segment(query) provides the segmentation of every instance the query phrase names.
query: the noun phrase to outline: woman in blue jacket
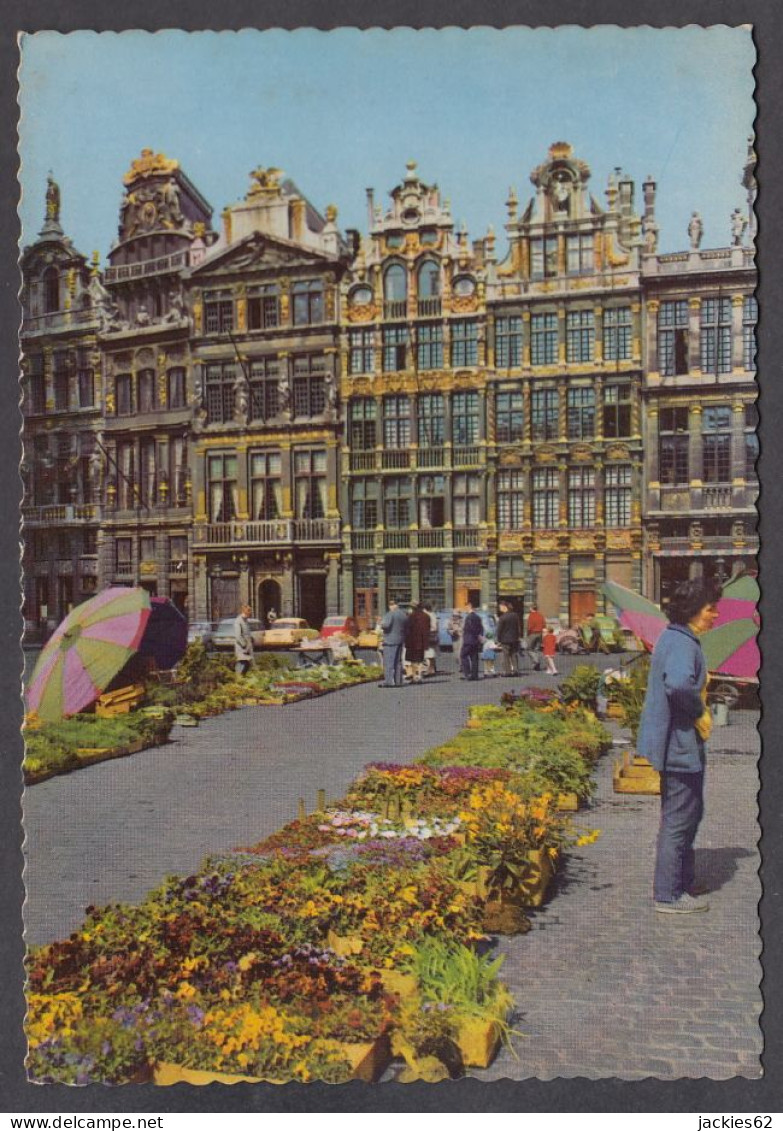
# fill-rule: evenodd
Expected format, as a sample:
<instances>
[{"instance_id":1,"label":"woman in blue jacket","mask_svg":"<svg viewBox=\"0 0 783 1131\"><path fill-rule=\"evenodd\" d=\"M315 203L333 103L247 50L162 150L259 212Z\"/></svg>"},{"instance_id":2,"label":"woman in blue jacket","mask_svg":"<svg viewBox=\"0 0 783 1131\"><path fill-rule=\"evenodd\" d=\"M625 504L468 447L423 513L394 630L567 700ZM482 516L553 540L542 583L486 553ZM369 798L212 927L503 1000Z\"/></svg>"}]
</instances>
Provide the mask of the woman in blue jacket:
<instances>
[{"instance_id":1,"label":"woman in blue jacket","mask_svg":"<svg viewBox=\"0 0 783 1131\"><path fill-rule=\"evenodd\" d=\"M653 653L637 748L661 774L661 815L654 876L654 905L657 912L684 914L708 910L709 903L694 896L694 841L703 813L703 796L706 740L709 736L711 722L706 703L707 668L698 636L713 626L721 590L716 580L693 579L677 588L667 611L670 623L658 639Z\"/></svg>"}]
</instances>

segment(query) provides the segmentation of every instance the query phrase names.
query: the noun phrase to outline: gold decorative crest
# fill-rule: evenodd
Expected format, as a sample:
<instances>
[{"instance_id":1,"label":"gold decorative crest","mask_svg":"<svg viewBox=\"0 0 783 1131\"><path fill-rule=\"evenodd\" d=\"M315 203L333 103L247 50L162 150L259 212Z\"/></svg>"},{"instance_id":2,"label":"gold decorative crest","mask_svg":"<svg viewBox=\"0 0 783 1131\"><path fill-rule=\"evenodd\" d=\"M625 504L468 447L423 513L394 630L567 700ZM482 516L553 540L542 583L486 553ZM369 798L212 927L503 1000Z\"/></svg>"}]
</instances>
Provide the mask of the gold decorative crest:
<instances>
[{"instance_id":1,"label":"gold decorative crest","mask_svg":"<svg viewBox=\"0 0 783 1131\"><path fill-rule=\"evenodd\" d=\"M144 148L141 153L141 157L131 162L130 170L124 175L123 183L129 185L138 179L157 174L170 174L179 168L179 162L173 159L169 159L162 153L155 154L151 148Z\"/></svg>"}]
</instances>

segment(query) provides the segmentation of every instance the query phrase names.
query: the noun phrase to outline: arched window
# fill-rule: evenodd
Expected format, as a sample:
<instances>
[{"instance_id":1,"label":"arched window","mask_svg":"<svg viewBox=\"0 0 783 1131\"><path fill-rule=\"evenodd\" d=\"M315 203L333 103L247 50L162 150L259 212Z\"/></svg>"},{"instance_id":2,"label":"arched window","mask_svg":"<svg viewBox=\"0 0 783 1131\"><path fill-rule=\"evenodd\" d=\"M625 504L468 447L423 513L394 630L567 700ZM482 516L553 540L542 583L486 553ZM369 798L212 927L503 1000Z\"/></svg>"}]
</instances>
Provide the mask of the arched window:
<instances>
[{"instance_id":1,"label":"arched window","mask_svg":"<svg viewBox=\"0 0 783 1131\"><path fill-rule=\"evenodd\" d=\"M57 267L51 266L45 270L43 277L44 303L44 309L45 313L54 312L60 310L59 291L59 273Z\"/></svg>"},{"instance_id":2,"label":"arched window","mask_svg":"<svg viewBox=\"0 0 783 1131\"><path fill-rule=\"evenodd\" d=\"M438 297L440 293L440 273L438 264L432 260L427 260L419 267L418 278L418 294L421 299L425 299Z\"/></svg>"},{"instance_id":3,"label":"arched window","mask_svg":"<svg viewBox=\"0 0 783 1131\"><path fill-rule=\"evenodd\" d=\"M407 278L405 268L399 264L393 264L387 270L384 277L384 297L387 302L396 302L405 301L407 294Z\"/></svg>"}]
</instances>

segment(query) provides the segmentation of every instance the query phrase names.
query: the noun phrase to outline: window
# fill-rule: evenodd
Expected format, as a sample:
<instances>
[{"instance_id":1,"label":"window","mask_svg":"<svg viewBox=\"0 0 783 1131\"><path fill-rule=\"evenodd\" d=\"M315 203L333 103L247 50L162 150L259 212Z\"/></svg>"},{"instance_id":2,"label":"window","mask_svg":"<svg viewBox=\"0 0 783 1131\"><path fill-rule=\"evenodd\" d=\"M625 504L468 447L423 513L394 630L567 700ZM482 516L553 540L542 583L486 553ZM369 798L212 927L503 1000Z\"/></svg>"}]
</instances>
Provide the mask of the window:
<instances>
[{"instance_id":1,"label":"window","mask_svg":"<svg viewBox=\"0 0 783 1131\"><path fill-rule=\"evenodd\" d=\"M568 516L569 526L582 528L594 526L595 521L595 470L591 467L582 467L568 470Z\"/></svg>"},{"instance_id":2,"label":"window","mask_svg":"<svg viewBox=\"0 0 783 1131\"><path fill-rule=\"evenodd\" d=\"M593 272L595 268L593 233L581 234L569 235L566 242L567 260L567 274L584 274Z\"/></svg>"},{"instance_id":3,"label":"window","mask_svg":"<svg viewBox=\"0 0 783 1131\"><path fill-rule=\"evenodd\" d=\"M238 506L237 458L235 454L216 454L207 456L208 501L209 505L209 518L212 523L228 522L236 518Z\"/></svg>"},{"instance_id":4,"label":"window","mask_svg":"<svg viewBox=\"0 0 783 1131\"><path fill-rule=\"evenodd\" d=\"M139 411L143 413L154 411L157 402L156 391L156 375L154 370L150 369L140 370L137 377L138 389L138 401Z\"/></svg>"},{"instance_id":5,"label":"window","mask_svg":"<svg viewBox=\"0 0 783 1131\"><path fill-rule=\"evenodd\" d=\"M136 462L135 443L131 441L120 441L117 445L117 466L118 472L117 493L117 504L120 509L135 509L139 504L139 493L136 481Z\"/></svg>"},{"instance_id":6,"label":"window","mask_svg":"<svg viewBox=\"0 0 783 1131\"><path fill-rule=\"evenodd\" d=\"M383 285L384 297L384 317L405 317L407 305L407 271L401 264L393 264L387 268L384 277Z\"/></svg>"},{"instance_id":7,"label":"window","mask_svg":"<svg viewBox=\"0 0 783 1131\"><path fill-rule=\"evenodd\" d=\"M251 519L256 520L273 520L279 518L282 512L282 495L281 456L279 452L251 452L250 460Z\"/></svg>"},{"instance_id":8,"label":"window","mask_svg":"<svg viewBox=\"0 0 783 1131\"><path fill-rule=\"evenodd\" d=\"M731 409L727 406L711 406L704 408L702 420L703 470L702 478L705 483L729 483L731 479Z\"/></svg>"},{"instance_id":9,"label":"window","mask_svg":"<svg viewBox=\"0 0 783 1131\"><path fill-rule=\"evenodd\" d=\"M521 391L504 391L498 393L496 399L496 442L501 443L508 443L518 441L523 438L524 426L524 414L523 395Z\"/></svg>"},{"instance_id":10,"label":"window","mask_svg":"<svg viewBox=\"0 0 783 1131\"><path fill-rule=\"evenodd\" d=\"M168 370L167 375L167 406L171 409L180 409L186 407L186 384L185 371L184 367L175 367Z\"/></svg>"},{"instance_id":11,"label":"window","mask_svg":"<svg viewBox=\"0 0 783 1131\"><path fill-rule=\"evenodd\" d=\"M351 401L349 441L352 451L372 451L376 445L376 425L377 409L376 402L373 398L365 397Z\"/></svg>"},{"instance_id":12,"label":"window","mask_svg":"<svg viewBox=\"0 0 783 1131\"><path fill-rule=\"evenodd\" d=\"M303 355L293 359L293 412L295 417L310 417L322 414L326 406L326 391L325 376L326 360L323 355Z\"/></svg>"},{"instance_id":13,"label":"window","mask_svg":"<svg viewBox=\"0 0 783 1131\"><path fill-rule=\"evenodd\" d=\"M611 307L604 310L603 315L603 356L605 361L629 360L631 356L631 307Z\"/></svg>"},{"instance_id":14,"label":"window","mask_svg":"<svg viewBox=\"0 0 783 1131\"><path fill-rule=\"evenodd\" d=\"M418 295L420 300L436 299L440 294L440 272L439 265L432 260L427 260L419 267L418 278Z\"/></svg>"},{"instance_id":15,"label":"window","mask_svg":"<svg viewBox=\"0 0 783 1131\"><path fill-rule=\"evenodd\" d=\"M631 435L631 387L629 383L607 385L604 390L603 421L603 432L605 437L610 438L626 437Z\"/></svg>"},{"instance_id":16,"label":"window","mask_svg":"<svg viewBox=\"0 0 783 1131\"><path fill-rule=\"evenodd\" d=\"M234 314L233 299L208 293L204 297L204 317L205 333L209 335L229 332L234 329Z\"/></svg>"},{"instance_id":17,"label":"window","mask_svg":"<svg viewBox=\"0 0 783 1131\"><path fill-rule=\"evenodd\" d=\"M139 454L140 461L139 490L139 498L141 503L148 508L154 506L157 500L157 476L156 443L154 438L143 438L140 443Z\"/></svg>"},{"instance_id":18,"label":"window","mask_svg":"<svg viewBox=\"0 0 783 1131\"><path fill-rule=\"evenodd\" d=\"M115 572L120 575L125 575L132 574L133 570L132 555L132 538L121 537L115 540Z\"/></svg>"},{"instance_id":19,"label":"window","mask_svg":"<svg viewBox=\"0 0 783 1131\"><path fill-rule=\"evenodd\" d=\"M607 527L622 527L630 525L631 505L631 467L627 465L608 465L605 470L605 520Z\"/></svg>"},{"instance_id":20,"label":"window","mask_svg":"<svg viewBox=\"0 0 783 1131\"><path fill-rule=\"evenodd\" d=\"M477 364L478 354L478 323L474 320L456 320L451 323L451 367L468 366L473 366Z\"/></svg>"},{"instance_id":21,"label":"window","mask_svg":"<svg viewBox=\"0 0 783 1131\"><path fill-rule=\"evenodd\" d=\"M479 427L479 401L477 392L461 392L453 394L452 403L452 437L454 445L471 445L478 443Z\"/></svg>"},{"instance_id":22,"label":"window","mask_svg":"<svg viewBox=\"0 0 783 1131\"><path fill-rule=\"evenodd\" d=\"M44 359L42 354L30 355L29 362L29 412L36 414L43 414L46 409L46 391L44 367Z\"/></svg>"},{"instance_id":23,"label":"window","mask_svg":"<svg viewBox=\"0 0 783 1131\"><path fill-rule=\"evenodd\" d=\"M661 483L667 485L680 485L689 483L689 413L687 407L669 407L660 409L659 420L659 478Z\"/></svg>"},{"instance_id":24,"label":"window","mask_svg":"<svg viewBox=\"0 0 783 1131\"><path fill-rule=\"evenodd\" d=\"M59 272L56 267L52 266L44 271L42 279L43 284L44 306L44 313L50 313L60 310L59 289Z\"/></svg>"},{"instance_id":25,"label":"window","mask_svg":"<svg viewBox=\"0 0 783 1131\"><path fill-rule=\"evenodd\" d=\"M386 576L387 600L396 602L402 606L410 605L412 597L412 592L409 562L405 559L392 557L387 563Z\"/></svg>"},{"instance_id":26,"label":"window","mask_svg":"<svg viewBox=\"0 0 783 1131\"><path fill-rule=\"evenodd\" d=\"M553 277L557 274L557 237L533 238L530 245L531 267L531 276L534 280Z\"/></svg>"},{"instance_id":27,"label":"window","mask_svg":"<svg viewBox=\"0 0 783 1131\"><path fill-rule=\"evenodd\" d=\"M169 482L169 503L173 506L184 506L187 502L187 485L189 477L187 439L183 436L171 436L169 442L169 466L168 470Z\"/></svg>"},{"instance_id":28,"label":"window","mask_svg":"<svg viewBox=\"0 0 783 1131\"><path fill-rule=\"evenodd\" d=\"M54 359L54 406L56 411L67 411L69 407L70 395L70 377L67 357L63 354L55 354Z\"/></svg>"},{"instance_id":29,"label":"window","mask_svg":"<svg viewBox=\"0 0 783 1131\"><path fill-rule=\"evenodd\" d=\"M298 451L294 453L294 481L296 517L302 519L315 519L325 517L327 505L326 452L322 450Z\"/></svg>"},{"instance_id":30,"label":"window","mask_svg":"<svg viewBox=\"0 0 783 1131\"><path fill-rule=\"evenodd\" d=\"M548 365L556 364L558 359L558 317L555 312L540 314L533 314L531 320L531 362L533 366Z\"/></svg>"},{"instance_id":31,"label":"window","mask_svg":"<svg viewBox=\"0 0 783 1131\"><path fill-rule=\"evenodd\" d=\"M406 369L406 357L408 338L408 328L404 326L391 326L383 328L383 372L391 372Z\"/></svg>"},{"instance_id":32,"label":"window","mask_svg":"<svg viewBox=\"0 0 783 1131\"><path fill-rule=\"evenodd\" d=\"M86 555L97 555L97 530L88 528L83 531L82 548L82 552Z\"/></svg>"},{"instance_id":33,"label":"window","mask_svg":"<svg viewBox=\"0 0 783 1131\"><path fill-rule=\"evenodd\" d=\"M425 475L418 478L418 519L420 528L424 529L439 528L443 527L445 516L445 478L441 475Z\"/></svg>"},{"instance_id":34,"label":"window","mask_svg":"<svg viewBox=\"0 0 783 1131\"><path fill-rule=\"evenodd\" d=\"M280 365L277 358L273 355L252 361L250 368L250 419L255 422L271 420L279 413L279 385Z\"/></svg>"},{"instance_id":35,"label":"window","mask_svg":"<svg viewBox=\"0 0 783 1131\"><path fill-rule=\"evenodd\" d=\"M592 361L594 356L594 343L595 339L594 314L592 310L568 311L566 328L567 348L567 363L582 363Z\"/></svg>"},{"instance_id":36,"label":"window","mask_svg":"<svg viewBox=\"0 0 783 1131\"><path fill-rule=\"evenodd\" d=\"M323 283L319 280L311 280L292 283L293 311L293 325L304 325L321 323L324 319L324 290Z\"/></svg>"},{"instance_id":37,"label":"window","mask_svg":"<svg viewBox=\"0 0 783 1131\"><path fill-rule=\"evenodd\" d=\"M569 439L584 440L593 438L595 430L595 393L593 387L569 387L567 394L567 433Z\"/></svg>"},{"instance_id":38,"label":"window","mask_svg":"<svg viewBox=\"0 0 783 1131\"><path fill-rule=\"evenodd\" d=\"M169 537L168 542L168 566L169 572L184 573L187 571L188 552L188 541L187 536L178 535Z\"/></svg>"},{"instance_id":39,"label":"window","mask_svg":"<svg viewBox=\"0 0 783 1131\"><path fill-rule=\"evenodd\" d=\"M506 317L498 317L495 321L495 363L498 368L515 368L521 366L522 362L523 329L521 316L514 315Z\"/></svg>"},{"instance_id":40,"label":"window","mask_svg":"<svg viewBox=\"0 0 783 1131\"><path fill-rule=\"evenodd\" d=\"M754 402L745 406L744 432L745 436L745 474L748 479L756 479L758 474L756 465L759 454L759 442L757 430L759 420L758 407Z\"/></svg>"},{"instance_id":41,"label":"window","mask_svg":"<svg viewBox=\"0 0 783 1131\"><path fill-rule=\"evenodd\" d=\"M556 389L535 389L531 396L531 415L532 435L533 441L543 441L557 439L559 431L558 425L559 409L559 397Z\"/></svg>"},{"instance_id":42,"label":"window","mask_svg":"<svg viewBox=\"0 0 783 1131\"><path fill-rule=\"evenodd\" d=\"M516 470L503 470L498 472L497 479L497 504L498 526L501 530L513 530L522 528L524 515L524 476L522 471Z\"/></svg>"},{"instance_id":43,"label":"window","mask_svg":"<svg viewBox=\"0 0 783 1131\"><path fill-rule=\"evenodd\" d=\"M441 445L445 442L445 411L443 394L438 393L432 394L421 394L418 398L417 406L418 441L419 447L429 447Z\"/></svg>"},{"instance_id":44,"label":"window","mask_svg":"<svg viewBox=\"0 0 783 1131\"><path fill-rule=\"evenodd\" d=\"M417 367L421 370L440 368L443 364L443 329L441 324L421 325L417 328Z\"/></svg>"},{"instance_id":45,"label":"window","mask_svg":"<svg viewBox=\"0 0 783 1131\"><path fill-rule=\"evenodd\" d=\"M755 360L756 352L756 326L758 318L758 305L755 296L749 295L743 299L743 319L742 323L743 345L743 364L745 371L754 372L756 368Z\"/></svg>"},{"instance_id":46,"label":"window","mask_svg":"<svg viewBox=\"0 0 783 1131\"><path fill-rule=\"evenodd\" d=\"M406 395L392 395L384 397L383 403L384 421L384 444L387 449L407 449L410 444L411 435L410 422L410 401Z\"/></svg>"},{"instance_id":47,"label":"window","mask_svg":"<svg viewBox=\"0 0 783 1131\"><path fill-rule=\"evenodd\" d=\"M556 468L534 469L532 478L533 526L538 529L555 527L558 523L559 517L559 473Z\"/></svg>"},{"instance_id":48,"label":"window","mask_svg":"<svg viewBox=\"0 0 783 1131\"><path fill-rule=\"evenodd\" d=\"M147 561L151 562L155 561L156 555L156 539L154 536L142 535L139 541L139 556L141 561Z\"/></svg>"},{"instance_id":49,"label":"window","mask_svg":"<svg viewBox=\"0 0 783 1131\"><path fill-rule=\"evenodd\" d=\"M658 319L658 347L660 372L662 376L685 375L689 372L688 351L688 325L689 317L687 300L661 301Z\"/></svg>"},{"instance_id":50,"label":"window","mask_svg":"<svg viewBox=\"0 0 783 1131\"><path fill-rule=\"evenodd\" d=\"M94 407L95 403L95 385L94 370L90 367L79 367L77 375L79 406L81 408L87 408Z\"/></svg>"},{"instance_id":51,"label":"window","mask_svg":"<svg viewBox=\"0 0 783 1131\"><path fill-rule=\"evenodd\" d=\"M374 333L371 329L356 329L349 331L349 373L356 374L373 373L375 368Z\"/></svg>"},{"instance_id":52,"label":"window","mask_svg":"<svg viewBox=\"0 0 783 1131\"><path fill-rule=\"evenodd\" d=\"M453 522L456 527L472 527L478 525L480 518L480 499L481 481L478 473L455 473L452 480Z\"/></svg>"},{"instance_id":53,"label":"window","mask_svg":"<svg viewBox=\"0 0 783 1131\"><path fill-rule=\"evenodd\" d=\"M384 486L385 522L386 529L406 529L410 526L411 518L411 509L412 487L410 477L395 477L387 479Z\"/></svg>"},{"instance_id":54,"label":"window","mask_svg":"<svg viewBox=\"0 0 783 1131\"><path fill-rule=\"evenodd\" d=\"M236 376L236 366L232 363L213 363L205 365L205 375L207 410L207 417L208 423L226 423L234 420L235 397L234 388Z\"/></svg>"},{"instance_id":55,"label":"window","mask_svg":"<svg viewBox=\"0 0 783 1131\"><path fill-rule=\"evenodd\" d=\"M357 530L370 530L375 528L378 523L379 491L378 479L358 478L351 481L351 517L352 527Z\"/></svg>"},{"instance_id":56,"label":"window","mask_svg":"<svg viewBox=\"0 0 783 1131\"><path fill-rule=\"evenodd\" d=\"M701 305L701 317L700 366L703 373L710 374L731 372L732 366L731 331L732 311L730 298L705 298Z\"/></svg>"},{"instance_id":57,"label":"window","mask_svg":"<svg viewBox=\"0 0 783 1131\"><path fill-rule=\"evenodd\" d=\"M442 565L424 563L420 568L420 598L422 603L433 610L443 608L445 604L445 573Z\"/></svg>"},{"instance_id":58,"label":"window","mask_svg":"<svg viewBox=\"0 0 783 1131\"><path fill-rule=\"evenodd\" d=\"M247 324L250 331L276 328L279 324L279 295L276 285L267 285L255 288L249 293L247 303Z\"/></svg>"}]
</instances>

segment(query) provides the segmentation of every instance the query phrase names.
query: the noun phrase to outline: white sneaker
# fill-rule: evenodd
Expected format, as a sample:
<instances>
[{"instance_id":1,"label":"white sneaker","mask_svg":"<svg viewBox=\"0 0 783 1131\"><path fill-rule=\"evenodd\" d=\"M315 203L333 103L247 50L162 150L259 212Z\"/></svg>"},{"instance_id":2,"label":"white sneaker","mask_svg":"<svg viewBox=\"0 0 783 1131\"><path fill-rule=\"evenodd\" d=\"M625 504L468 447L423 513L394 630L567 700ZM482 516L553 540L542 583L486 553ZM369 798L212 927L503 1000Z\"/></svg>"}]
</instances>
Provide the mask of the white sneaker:
<instances>
[{"instance_id":1,"label":"white sneaker","mask_svg":"<svg viewBox=\"0 0 783 1131\"><path fill-rule=\"evenodd\" d=\"M696 898L687 893L683 893L677 900L665 902L657 901L653 904L656 912L671 914L688 914L702 912L706 912L709 908L709 902L703 899Z\"/></svg>"}]
</instances>

